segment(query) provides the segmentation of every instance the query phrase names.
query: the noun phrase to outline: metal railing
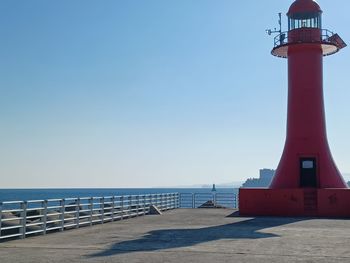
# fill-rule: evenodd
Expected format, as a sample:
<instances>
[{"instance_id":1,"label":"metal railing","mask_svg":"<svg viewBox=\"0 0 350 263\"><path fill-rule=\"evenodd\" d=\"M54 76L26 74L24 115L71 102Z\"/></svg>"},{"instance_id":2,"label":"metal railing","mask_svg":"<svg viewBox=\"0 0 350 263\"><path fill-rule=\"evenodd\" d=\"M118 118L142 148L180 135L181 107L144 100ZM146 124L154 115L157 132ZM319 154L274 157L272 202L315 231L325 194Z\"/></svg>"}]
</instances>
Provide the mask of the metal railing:
<instances>
[{"instance_id":1,"label":"metal railing","mask_svg":"<svg viewBox=\"0 0 350 263\"><path fill-rule=\"evenodd\" d=\"M197 208L205 204L215 205L213 207L238 208L238 195L234 193L208 193L174 193L120 196L100 197L73 198L23 201L10 201L0 202L0 241L15 238L23 238L33 235L44 235L51 232L60 231L109 222L150 214L150 206L154 205L162 211L179 208Z\"/></svg>"},{"instance_id":2,"label":"metal railing","mask_svg":"<svg viewBox=\"0 0 350 263\"><path fill-rule=\"evenodd\" d=\"M332 37L334 33L326 29L320 29L321 33L319 37L319 39L315 39L315 32L311 30L308 29L310 28L305 28L305 30L301 29L298 29L297 40L295 38L295 34L293 31L289 31L283 32L275 37L274 38L274 48L275 48L282 45L299 42L326 42L334 45Z\"/></svg>"},{"instance_id":3,"label":"metal railing","mask_svg":"<svg viewBox=\"0 0 350 263\"><path fill-rule=\"evenodd\" d=\"M162 211L179 208L179 193L167 193L165 194L131 195L125 196L96 197L76 198L21 201L14 201L0 202L0 241L12 238L24 238L31 235L38 234L45 234L55 231L63 231L69 229L78 228L84 226L91 226L95 224L101 224L118 220L149 214L151 205L154 205Z\"/></svg>"},{"instance_id":4,"label":"metal railing","mask_svg":"<svg viewBox=\"0 0 350 263\"><path fill-rule=\"evenodd\" d=\"M237 209L238 207L238 195L234 193L181 193L180 196L179 205L180 203L180 208L198 208L208 202L208 201L218 207L232 208Z\"/></svg>"}]
</instances>

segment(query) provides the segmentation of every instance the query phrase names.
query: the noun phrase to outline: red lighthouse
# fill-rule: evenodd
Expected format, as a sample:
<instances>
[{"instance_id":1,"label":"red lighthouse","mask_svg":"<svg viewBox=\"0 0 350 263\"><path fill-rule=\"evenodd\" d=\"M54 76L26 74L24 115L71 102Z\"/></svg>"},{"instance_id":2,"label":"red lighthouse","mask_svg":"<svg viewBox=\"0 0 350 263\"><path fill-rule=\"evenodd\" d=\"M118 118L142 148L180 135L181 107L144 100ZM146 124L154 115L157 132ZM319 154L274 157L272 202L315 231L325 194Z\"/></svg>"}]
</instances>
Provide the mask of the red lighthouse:
<instances>
[{"instance_id":1,"label":"red lighthouse","mask_svg":"<svg viewBox=\"0 0 350 263\"><path fill-rule=\"evenodd\" d=\"M271 53L275 56L288 59L288 97L287 130L286 139L283 153L274 177L268 189L240 189L240 213L247 215L291 215L350 216L350 193L332 157L327 140L323 93L323 57L337 52L346 46L338 34L322 28L322 11L319 5L313 0L296 0L291 6L287 14L288 18L288 31L279 33L274 40L274 47Z\"/></svg>"},{"instance_id":2,"label":"red lighthouse","mask_svg":"<svg viewBox=\"0 0 350 263\"><path fill-rule=\"evenodd\" d=\"M284 151L270 188L294 188L301 187L324 188L347 188L346 184L342 178L332 158L327 141L323 96L323 72L322 68L323 56L331 55L346 45L339 36L321 27L321 16L322 12L318 4L311 0L297 0L291 6L287 14L288 18L289 31L277 37L271 54L288 59L288 100L287 135Z\"/></svg>"}]
</instances>

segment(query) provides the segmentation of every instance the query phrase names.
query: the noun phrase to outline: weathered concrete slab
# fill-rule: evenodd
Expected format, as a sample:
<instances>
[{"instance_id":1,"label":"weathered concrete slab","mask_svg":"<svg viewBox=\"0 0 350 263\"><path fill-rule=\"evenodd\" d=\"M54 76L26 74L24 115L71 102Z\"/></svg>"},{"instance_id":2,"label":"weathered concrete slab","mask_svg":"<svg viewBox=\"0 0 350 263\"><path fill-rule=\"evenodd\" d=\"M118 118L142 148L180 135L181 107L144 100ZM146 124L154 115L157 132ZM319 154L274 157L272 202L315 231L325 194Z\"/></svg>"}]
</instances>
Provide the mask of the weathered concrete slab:
<instances>
[{"instance_id":1,"label":"weathered concrete slab","mask_svg":"<svg viewBox=\"0 0 350 263\"><path fill-rule=\"evenodd\" d=\"M269 262L350 262L350 220L295 218L250 218L226 217L234 211L225 209L180 209L167 212L159 216L147 216L59 233L8 242L0 243L0 263L11 262L140 262L146 263L169 262Z\"/></svg>"}]
</instances>

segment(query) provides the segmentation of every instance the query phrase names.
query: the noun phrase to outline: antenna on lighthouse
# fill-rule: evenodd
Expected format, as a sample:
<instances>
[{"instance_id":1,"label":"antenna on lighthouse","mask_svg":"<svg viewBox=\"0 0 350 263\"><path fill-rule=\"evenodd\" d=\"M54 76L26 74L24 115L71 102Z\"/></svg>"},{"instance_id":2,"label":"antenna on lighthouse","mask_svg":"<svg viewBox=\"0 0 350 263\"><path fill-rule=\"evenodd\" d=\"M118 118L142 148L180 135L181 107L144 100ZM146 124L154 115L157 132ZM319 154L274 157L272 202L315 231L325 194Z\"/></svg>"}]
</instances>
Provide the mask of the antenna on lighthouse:
<instances>
[{"instance_id":1,"label":"antenna on lighthouse","mask_svg":"<svg viewBox=\"0 0 350 263\"><path fill-rule=\"evenodd\" d=\"M270 29L267 29L265 30L268 35L270 35L274 33L278 33L281 34L282 32L282 21L281 17L282 13L278 13L279 18L278 22L279 26L279 30L278 31L275 27L274 30Z\"/></svg>"}]
</instances>

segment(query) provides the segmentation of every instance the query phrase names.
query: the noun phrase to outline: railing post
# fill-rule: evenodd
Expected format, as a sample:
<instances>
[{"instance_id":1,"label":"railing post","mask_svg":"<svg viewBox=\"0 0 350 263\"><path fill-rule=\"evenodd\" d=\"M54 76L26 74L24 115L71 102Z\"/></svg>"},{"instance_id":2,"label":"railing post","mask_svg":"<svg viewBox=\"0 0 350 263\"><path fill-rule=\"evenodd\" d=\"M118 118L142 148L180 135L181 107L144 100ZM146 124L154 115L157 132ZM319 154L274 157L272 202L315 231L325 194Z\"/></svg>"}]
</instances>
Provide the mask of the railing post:
<instances>
[{"instance_id":1,"label":"railing post","mask_svg":"<svg viewBox=\"0 0 350 263\"><path fill-rule=\"evenodd\" d=\"M179 193L178 196L179 196L178 203L181 208L182 206L182 193Z\"/></svg>"},{"instance_id":2,"label":"railing post","mask_svg":"<svg viewBox=\"0 0 350 263\"><path fill-rule=\"evenodd\" d=\"M136 216L139 216L139 195L137 195L136 198Z\"/></svg>"},{"instance_id":3,"label":"railing post","mask_svg":"<svg viewBox=\"0 0 350 263\"><path fill-rule=\"evenodd\" d=\"M1 238L1 234L2 220L2 216L3 204L4 203L0 202L0 236Z\"/></svg>"},{"instance_id":4,"label":"railing post","mask_svg":"<svg viewBox=\"0 0 350 263\"><path fill-rule=\"evenodd\" d=\"M21 204L21 210L20 215L21 219L20 222L21 226L20 231L21 236L19 237L22 239L24 239L26 235L26 227L27 211L27 201L23 201Z\"/></svg>"},{"instance_id":5,"label":"railing post","mask_svg":"<svg viewBox=\"0 0 350 263\"><path fill-rule=\"evenodd\" d=\"M102 205L101 221L102 225L104 223L104 219L105 215L104 210L105 210L104 203L104 197L103 197L101 198L100 199L100 208Z\"/></svg>"},{"instance_id":6,"label":"railing post","mask_svg":"<svg viewBox=\"0 0 350 263\"><path fill-rule=\"evenodd\" d=\"M44 200L42 206L43 204L43 208L44 206L42 221L43 219L43 232L44 236L46 234L47 226L47 213L48 201L46 200Z\"/></svg>"},{"instance_id":7,"label":"railing post","mask_svg":"<svg viewBox=\"0 0 350 263\"><path fill-rule=\"evenodd\" d=\"M176 193L177 199L176 197L177 203L176 209L177 208L181 207L180 206L180 194L178 193Z\"/></svg>"},{"instance_id":8,"label":"railing post","mask_svg":"<svg viewBox=\"0 0 350 263\"><path fill-rule=\"evenodd\" d=\"M166 199L167 200L166 204L166 208L167 210L171 209L172 194L168 193Z\"/></svg>"},{"instance_id":9,"label":"railing post","mask_svg":"<svg viewBox=\"0 0 350 263\"><path fill-rule=\"evenodd\" d=\"M129 195L128 198L128 211L127 209L128 218L132 217L131 216L131 214L132 210L131 212L132 204L132 196Z\"/></svg>"},{"instance_id":10,"label":"railing post","mask_svg":"<svg viewBox=\"0 0 350 263\"><path fill-rule=\"evenodd\" d=\"M174 193L172 193L171 196L171 209L174 209L176 205L176 197L175 199L176 194Z\"/></svg>"},{"instance_id":11,"label":"railing post","mask_svg":"<svg viewBox=\"0 0 350 263\"><path fill-rule=\"evenodd\" d=\"M170 209L173 209L175 205L175 195L176 194L173 193L169 194L170 198Z\"/></svg>"},{"instance_id":12,"label":"railing post","mask_svg":"<svg viewBox=\"0 0 350 263\"><path fill-rule=\"evenodd\" d=\"M121 220L123 220L124 216L124 196L120 196L120 205L121 209L120 207L121 211L120 209L121 215Z\"/></svg>"},{"instance_id":13,"label":"railing post","mask_svg":"<svg viewBox=\"0 0 350 263\"><path fill-rule=\"evenodd\" d=\"M161 208L163 208L162 205L162 200L163 202L162 196L163 198L162 194L158 194L157 197L160 211L164 210Z\"/></svg>"},{"instance_id":14,"label":"railing post","mask_svg":"<svg viewBox=\"0 0 350 263\"><path fill-rule=\"evenodd\" d=\"M171 193L170 196L170 209L176 208L175 207L175 193Z\"/></svg>"},{"instance_id":15,"label":"railing post","mask_svg":"<svg viewBox=\"0 0 350 263\"><path fill-rule=\"evenodd\" d=\"M172 199L172 195L173 194L169 193L167 195L166 209L168 210L171 209L172 203L171 205Z\"/></svg>"},{"instance_id":16,"label":"railing post","mask_svg":"<svg viewBox=\"0 0 350 263\"><path fill-rule=\"evenodd\" d=\"M173 197L173 193L168 193L167 202L167 209L172 209L173 203L172 203L174 199Z\"/></svg>"},{"instance_id":17,"label":"railing post","mask_svg":"<svg viewBox=\"0 0 350 263\"><path fill-rule=\"evenodd\" d=\"M239 209L239 204L238 206L239 202L239 195L237 194L235 194L235 208L238 209Z\"/></svg>"},{"instance_id":18,"label":"railing post","mask_svg":"<svg viewBox=\"0 0 350 263\"><path fill-rule=\"evenodd\" d=\"M91 227L93 223L92 224L93 218L93 197L90 197L89 200L89 210L90 208L89 223Z\"/></svg>"},{"instance_id":19,"label":"railing post","mask_svg":"<svg viewBox=\"0 0 350 263\"><path fill-rule=\"evenodd\" d=\"M232 207L233 208L235 208L236 204L236 200L235 202L236 198L236 196L237 195L233 194L233 196L232 200L233 198L232 202L233 200Z\"/></svg>"},{"instance_id":20,"label":"railing post","mask_svg":"<svg viewBox=\"0 0 350 263\"><path fill-rule=\"evenodd\" d=\"M148 211L144 212L147 214L149 211L149 210L151 203L151 195L149 194L147 196L146 194L146 199L145 203L146 201L145 207L146 205L146 210Z\"/></svg>"},{"instance_id":21,"label":"railing post","mask_svg":"<svg viewBox=\"0 0 350 263\"><path fill-rule=\"evenodd\" d=\"M161 204L162 210L166 210L166 194L161 194Z\"/></svg>"},{"instance_id":22,"label":"railing post","mask_svg":"<svg viewBox=\"0 0 350 263\"><path fill-rule=\"evenodd\" d=\"M161 210L164 210L165 200L165 194L160 194L160 202Z\"/></svg>"},{"instance_id":23,"label":"railing post","mask_svg":"<svg viewBox=\"0 0 350 263\"><path fill-rule=\"evenodd\" d=\"M115 196L112 196L111 201L112 202L111 207L111 212L110 210L111 214L111 220L114 221L115 206Z\"/></svg>"},{"instance_id":24,"label":"railing post","mask_svg":"<svg viewBox=\"0 0 350 263\"><path fill-rule=\"evenodd\" d=\"M146 195L143 195L143 215L146 215Z\"/></svg>"},{"instance_id":25,"label":"railing post","mask_svg":"<svg viewBox=\"0 0 350 263\"><path fill-rule=\"evenodd\" d=\"M167 210L172 208L173 193L172 195L172 193L168 193L167 198Z\"/></svg>"},{"instance_id":26,"label":"railing post","mask_svg":"<svg viewBox=\"0 0 350 263\"><path fill-rule=\"evenodd\" d=\"M236 196L237 195L233 194L233 208L236 208Z\"/></svg>"},{"instance_id":27,"label":"railing post","mask_svg":"<svg viewBox=\"0 0 350 263\"><path fill-rule=\"evenodd\" d=\"M195 195L196 194L192 193L192 208L195 208Z\"/></svg>"},{"instance_id":28,"label":"railing post","mask_svg":"<svg viewBox=\"0 0 350 263\"><path fill-rule=\"evenodd\" d=\"M76 228L79 228L80 224L80 205L81 201L80 203L80 198L77 198L76 201L76 208L75 206L76 210L75 216L76 218Z\"/></svg>"},{"instance_id":29,"label":"railing post","mask_svg":"<svg viewBox=\"0 0 350 263\"><path fill-rule=\"evenodd\" d=\"M164 207L165 205L164 209L165 211L168 210L169 195L167 192L165 195L164 193Z\"/></svg>"},{"instance_id":30,"label":"railing post","mask_svg":"<svg viewBox=\"0 0 350 263\"><path fill-rule=\"evenodd\" d=\"M174 209L177 208L177 193L174 193L173 196L173 207Z\"/></svg>"},{"instance_id":31,"label":"railing post","mask_svg":"<svg viewBox=\"0 0 350 263\"><path fill-rule=\"evenodd\" d=\"M65 199L61 199L60 202L60 214L61 226L60 231L64 231L65 219Z\"/></svg>"}]
</instances>

